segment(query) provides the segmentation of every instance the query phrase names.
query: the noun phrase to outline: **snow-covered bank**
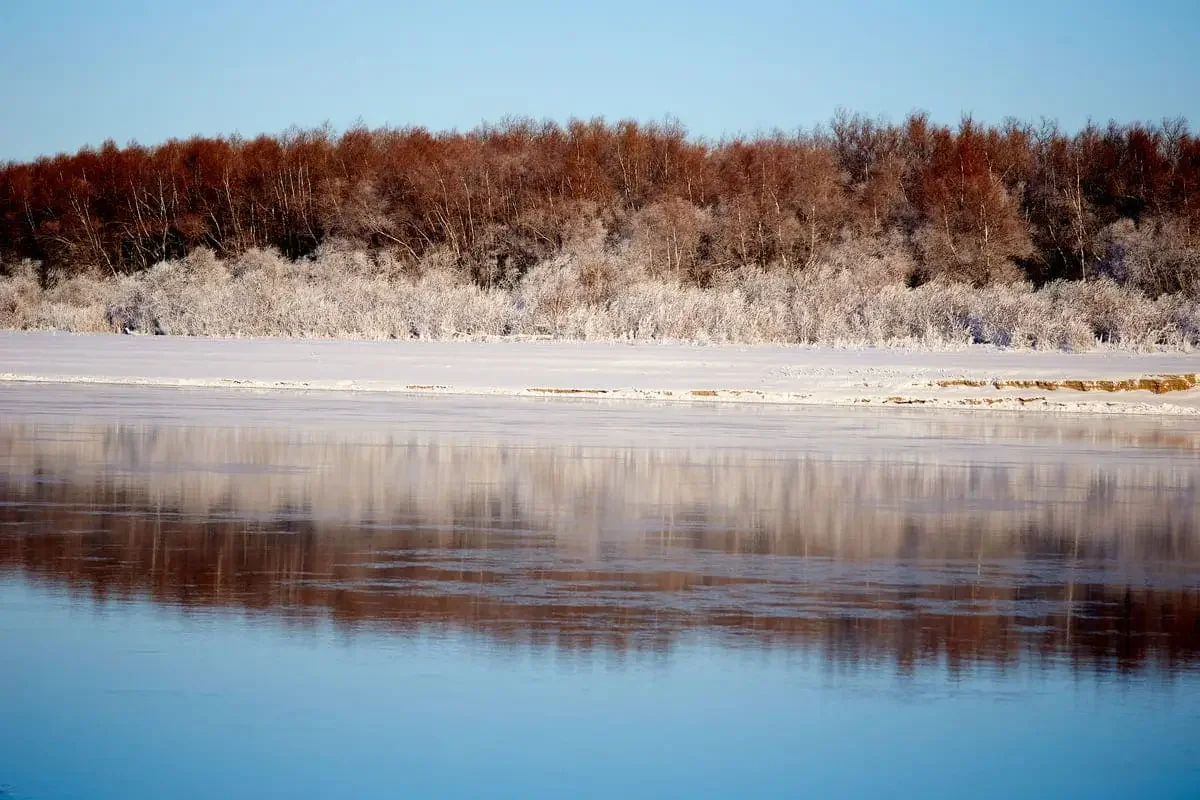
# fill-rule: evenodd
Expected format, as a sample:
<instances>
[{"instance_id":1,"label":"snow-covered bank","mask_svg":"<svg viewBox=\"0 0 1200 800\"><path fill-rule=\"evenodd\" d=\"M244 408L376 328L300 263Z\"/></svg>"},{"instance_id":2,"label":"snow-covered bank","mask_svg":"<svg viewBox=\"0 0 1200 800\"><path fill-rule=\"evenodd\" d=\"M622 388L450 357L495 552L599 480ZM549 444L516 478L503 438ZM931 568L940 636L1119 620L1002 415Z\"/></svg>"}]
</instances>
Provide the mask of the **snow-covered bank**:
<instances>
[{"instance_id":1,"label":"snow-covered bank","mask_svg":"<svg viewBox=\"0 0 1200 800\"><path fill-rule=\"evenodd\" d=\"M0 333L0 378L5 381L395 392L415 394L488 395L871 406L902 405L1123 413L1200 414L1200 356L1189 354L1071 353L1006 351L981 346L946 352L770 346L703 346L555 341L499 342L391 342L221 339L26 333Z\"/></svg>"}]
</instances>

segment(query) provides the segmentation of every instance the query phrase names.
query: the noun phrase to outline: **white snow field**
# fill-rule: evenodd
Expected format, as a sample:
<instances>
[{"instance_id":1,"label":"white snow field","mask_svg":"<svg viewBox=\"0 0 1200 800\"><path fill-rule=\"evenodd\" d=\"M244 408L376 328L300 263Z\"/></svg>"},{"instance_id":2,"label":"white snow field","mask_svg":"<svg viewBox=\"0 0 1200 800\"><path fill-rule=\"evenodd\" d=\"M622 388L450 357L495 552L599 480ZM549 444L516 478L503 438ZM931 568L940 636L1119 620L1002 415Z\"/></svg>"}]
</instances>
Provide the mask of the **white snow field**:
<instances>
[{"instance_id":1,"label":"white snow field","mask_svg":"<svg viewBox=\"0 0 1200 800\"><path fill-rule=\"evenodd\" d=\"M1068 353L1003 350L982 346L942 352L790 346L710 346L648 343L628 344L573 341L472 342L468 341L340 341L285 339L239 339L0 332L0 380L12 382L82 383L176 387L230 387L438 394L567 397L667 401L1017 409L1068 412L1200 415L1200 354L1107 352Z\"/></svg>"}]
</instances>

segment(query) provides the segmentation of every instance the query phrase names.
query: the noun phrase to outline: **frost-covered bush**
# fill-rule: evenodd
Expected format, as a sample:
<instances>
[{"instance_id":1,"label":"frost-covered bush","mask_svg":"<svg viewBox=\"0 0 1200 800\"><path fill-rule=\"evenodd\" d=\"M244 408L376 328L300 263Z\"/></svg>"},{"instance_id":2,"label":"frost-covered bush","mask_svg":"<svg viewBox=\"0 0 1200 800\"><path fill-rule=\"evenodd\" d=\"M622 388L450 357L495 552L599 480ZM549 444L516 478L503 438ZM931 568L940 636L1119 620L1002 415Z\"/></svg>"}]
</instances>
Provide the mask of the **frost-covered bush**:
<instances>
[{"instance_id":1,"label":"frost-covered bush","mask_svg":"<svg viewBox=\"0 0 1200 800\"><path fill-rule=\"evenodd\" d=\"M1146 218L1138 224L1129 219L1123 219L1106 227L1099 238L1103 253L1097 271L1124 284L1134 286L1154 296L1166 293L1183 293L1200 301L1200 234L1184 221L1168 218Z\"/></svg>"},{"instance_id":2,"label":"frost-covered bush","mask_svg":"<svg viewBox=\"0 0 1200 800\"><path fill-rule=\"evenodd\" d=\"M22 261L0 278L0 326L8 328L246 337L485 339L505 336L611 340L678 340L704 342L960 347L974 343L1020 348L1080 350L1099 347L1191 349L1200 345L1200 301L1183 291L1151 295L1108 277L1082 282L1058 282L1036 289L1028 283L993 283L980 287L939 278L911 288L916 266L902 248L873 240L845 242L811 265L792 268L733 267L713 274L705 287L665 273L634 246L614 249L592 236L515 276L510 283L485 289L456 267L450 254L435 252L415 264L382 252L370 253L332 246L307 259L291 261L272 251L254 250L225 261L205 249L122 278L86 275L50 280L44 289L35 263Z\"/></svg>"}]
</instances>

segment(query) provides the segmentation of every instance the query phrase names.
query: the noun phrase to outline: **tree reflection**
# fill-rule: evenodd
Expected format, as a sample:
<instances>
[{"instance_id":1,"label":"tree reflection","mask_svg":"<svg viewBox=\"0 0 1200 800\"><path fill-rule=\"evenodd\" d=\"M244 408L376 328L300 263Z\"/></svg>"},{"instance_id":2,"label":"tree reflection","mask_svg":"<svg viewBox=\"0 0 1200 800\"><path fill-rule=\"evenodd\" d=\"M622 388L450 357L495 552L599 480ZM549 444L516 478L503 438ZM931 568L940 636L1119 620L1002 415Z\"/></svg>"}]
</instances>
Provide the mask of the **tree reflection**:
<instances>
[{"instance_id":1,"label":"tree reflection","mask_svg":"<svg viewBox=\"0 0 1200 800\"><path fill-rule=\"evenodd\" d=\"M344 627L410 632L433 628L463 629L503 642L571 650L666 651L696 631L752 647L804 648L837 666L882 662L904 672L938 662L950 667L1071 664L1080 669L1128 674L1195 668L1200 644L1198 477L1190 461L958 466L921 462L772 458L751 451L525 447L513 443L397 440L345 443L335 438L277 432L94 425L72 428L69 435L37 436L27 428L0 426L7 471L0 479L0 568L63 585L101 601L139 597L179 609L240 609L301 625L325 617Z\"/></svg>"}]
</instances>

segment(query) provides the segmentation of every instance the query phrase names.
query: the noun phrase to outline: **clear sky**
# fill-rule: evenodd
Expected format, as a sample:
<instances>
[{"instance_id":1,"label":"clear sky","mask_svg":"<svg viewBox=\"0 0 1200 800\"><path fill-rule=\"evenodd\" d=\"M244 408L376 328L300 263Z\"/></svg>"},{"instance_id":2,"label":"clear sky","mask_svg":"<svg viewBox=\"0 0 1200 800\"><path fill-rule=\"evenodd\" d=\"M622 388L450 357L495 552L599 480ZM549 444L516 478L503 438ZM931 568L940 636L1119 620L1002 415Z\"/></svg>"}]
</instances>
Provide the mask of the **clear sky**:
<instances>
[{"instance_id":1,"label":"clear sky","mask_svg":"<svg viewBox=\"0 0 1200 800\"><path fill-rule=\"evenodd\" d=\"M912 109L926 109L939 121L954 122L966 111L983 120L1056 118L1069 129L1093 119L1154 120L1181 114L1200 122L1200 3L1195 0L1010 0L933 0L926 2L735 0L607 0L595 3L465 0L436 2L272 0L0 0L0 160L32 158L112 139L148 143L200 133L249 135L329 122L338 130L360 118L369 125L422 125L432 129L466 128L510 114L565 120L571 116L650 119L677 116L694 135L708 136L812 126L841 106L898 121Z\"/></svg>"}]
</instances>

